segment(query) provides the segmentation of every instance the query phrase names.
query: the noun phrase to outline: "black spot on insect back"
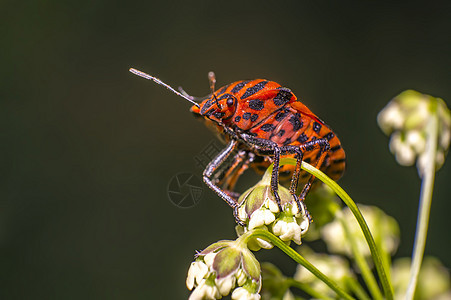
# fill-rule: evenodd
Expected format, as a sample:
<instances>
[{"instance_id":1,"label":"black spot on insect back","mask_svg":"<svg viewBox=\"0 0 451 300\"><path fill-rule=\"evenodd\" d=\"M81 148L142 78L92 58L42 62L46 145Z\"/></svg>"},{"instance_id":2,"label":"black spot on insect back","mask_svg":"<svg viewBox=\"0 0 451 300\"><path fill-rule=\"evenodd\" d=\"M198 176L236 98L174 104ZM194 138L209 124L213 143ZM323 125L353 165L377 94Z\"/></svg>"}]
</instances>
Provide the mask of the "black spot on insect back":
<instances>
[{"instance_id":1,"label":"black spot on insect back","mask_svg":"<svg viewBox=\"0 0 451 300\"><path fill-rule=\"evenodd\" d=\"M243 99L247 98L263 89L267 83L269 81L262 81L253 86L248 88L245 92L241 97L241 99Z\"/></svg>"},{"instance_id":2,"label":"black spot on insect back","mask_svg":"<svg viewBox=\"0 0 451 300\"><path fill-rule=\"evenodd\" d=\"M331 140L334 136L334 133L332 132L330 132L324 136L327 140Z\"/></svg>"},{"instance_id":3,"label":"black spot on insect back","mask_svg":"<svg viewBox=\"0 0 451 300\"><path fill-rule=\"evenodd\" d=\"M260 129L266 132L270 132L270 131L274 130L275 126L272 124L264 124Z\"/></svg>"},{"instance_id":4,"label":"black spot on insect back","mask_svg":"<svg viewBox=\"0 0 451 300\"><path fill-rule=\"evenodd\" d=\"M243 119L245 120L249 120L251 117L251 113L247 113L249 112L243 114Z\"/></svg>"},{"instance_id":5,"label":"black spot on insect back","mask_svg":"<svg viewBox=\"0 0 451 300\"><path fill-rule=\"evenodd\" d=\"M301 143L301 144L305 143L308 139L307 135L304 133L302 133L297 139L297 141Z\"/></svg>"},{"instance_id":6,"label":"black spot on insect back","mask_svg":"<svg viewBox=\"0 0 451 300\"><path fill-rule=\"evenodd\" d=\"M241 120L241 116L236 116L234 120L235 122L239 122Z\"/></svg>"},{"instance_id":7,"label":"black spot on insect back","mask_svg":"<svg viewBox=\"0 0 451 300\"><path fill-rule=\"evenodd\" d=\"M274 102L274 104L278 106L283 105L289 102L292 96L292 92L289 89L285 88L279 88L280 90L273 100Z\"/></svg>"},{"instance_id":8,"label":"black spot on insect back","mask_svg":"<svg viewBox=\"0 0 451 300\"><path fill-rule=\"evenodd\" d=\"M264 104L263 101L262 101L258 99L254 99L249 101L249 107L252 109L260 111L261 110L264 108Z\"/></svg>"},{"instance_id":9,"label":"black spot on insect back","mask_svg":"<svg viewBox=\"0 0 451 300\"><path fill-rule=\"evenodd\" d=\"M344 158L339 158L341 159L332 160L333 163L337 164L345 162L347 160Z\"/></svg>"},{"instance_id":10,"label":"black spot on insect back","mask_svg":"<svg viewBox=\"0 0 451 300\"><path fill-rule=\"evenodd\" d=\"M313 131L317 133L319 133L319 130L320 132L322 126L318 122L314 122L313 125Z\"/></svg>"},{"instance_id":11,"label":"black spot on insect back","mask_svg":"<svg viewBox=\"0 0 451 300\"><path fill-rule=\"evenodd\" d=\"M296 131L300 129L303 125L301 121L299 120L300 114L296 113L296 114L292 116L289 120L289 121L293 126L293 130Z\"/></svg>"},{"instance_id":12,"label":"black spot on insect back","mask_svg":"<svg viewBox=\"0 0 451 300\"><path fill-rule=\"evenodd\" d=\"M286 112L285 111L281 111L280 113L279 111L275 117L275 120L279 122L286 116Z\"/></svg>"},{"instance_id":13,"label":"black spot on insect back","mask_svg":"<svg viewBox=\"0 0 451 300\"><path fill-rule=\"evenodd\" d=\"M259 115L257 114L253 114L250 119L251 119L252 122L256 121L258 119Z\"/></svg>"},{"instance_id":14,"label":"black spot on insect back","mask_svg":"<svg viewBox=\"0 0 451 300\"><path fill-rule=\"evenodd\" d=\"M250 82L249 80L245 81L240 82L233 87L231 91L231 93L235 93L234 94L239 92L246 84Z\"/></svg>"},{"instance_id":15,"label":"black spot on insect back","mask_svg":"<svg viewBox=\"0 0 451 300\"><path fill-rule=\"evenodd\" d=\"M339 150L340 148L341 150L341 145L337 145L337 146L331 148L330 150L331 152L335 152Z\"/></svg>"},{"instance_id":16,"label":"black spot on insect back","mask_svg":"<svg viewBox=\"0 0 451 300\"><path fill-rule=\"evenodd\" d=\"M285 130L281 129L283 130L281 130L276 134L280 137L281 137L285 134Z\"/></svg>"}]
</instances>

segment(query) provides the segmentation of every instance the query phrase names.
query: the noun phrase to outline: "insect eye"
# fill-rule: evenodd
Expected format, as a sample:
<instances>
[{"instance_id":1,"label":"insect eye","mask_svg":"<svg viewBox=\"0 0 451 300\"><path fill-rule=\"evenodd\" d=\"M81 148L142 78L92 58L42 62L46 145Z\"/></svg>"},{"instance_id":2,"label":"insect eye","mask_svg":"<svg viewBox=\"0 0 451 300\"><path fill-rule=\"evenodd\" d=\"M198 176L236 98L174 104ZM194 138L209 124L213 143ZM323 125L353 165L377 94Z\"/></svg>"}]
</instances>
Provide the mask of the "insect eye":
<instances>
[{"instance_id":1,"label":"insect eye","mask_svg":"<svg viewBox=\"0 0 451 300\"><path fill-rule=\"evenodd\" d=\"M234 103L234 99L232 98L228 98L226 103L227 103L228 106L232 106Z\"/></svg>"}]
</instances>

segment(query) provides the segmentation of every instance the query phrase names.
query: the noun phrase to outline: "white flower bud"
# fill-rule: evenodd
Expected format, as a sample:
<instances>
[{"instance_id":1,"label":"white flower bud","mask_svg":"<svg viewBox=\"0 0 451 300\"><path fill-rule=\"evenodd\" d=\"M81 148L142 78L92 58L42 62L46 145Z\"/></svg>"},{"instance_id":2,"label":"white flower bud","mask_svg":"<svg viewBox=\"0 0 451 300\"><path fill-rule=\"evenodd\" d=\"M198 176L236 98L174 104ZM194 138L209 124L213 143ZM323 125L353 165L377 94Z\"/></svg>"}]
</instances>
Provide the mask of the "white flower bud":
<instances>
[{"instance_id":1,"label":"white flower bud","mask_svg":"<svg viewBox=\"0 0 451 300\"><path fill-rule=\"evenodd\" d=\"M222 298L217 287L206 284L206 280L204 279L194 290L191 294L189 298L189 300L193 300L214 299L218 299Z\"/></svg>"},{"instance_id":2,"label":"white flower bud","mask_svg":"<svg viewBox=\"0 0 451 300\"><path fill-rule=\"evenodd\" d=\"M273 213L269 210L265 208L260 208L253 213L250 218L248 228L250 230L254 229L254 228L262 226L266 224L267 225L271 223L275 220L275 217Z\"/></svg>"},{"instance_id":3,"label":"white flower bud","mask_svg":"<svg viewBox=\"0 0 451 300\"><path fill-rule=\"evenodd\" d=\"M242 222L243 220L243 222L247 220L247 215L246 210L244 205L243 204L240 208L239 206L238 213L238 217Z\"/></svg>"},{"instance_id":4,"label":"white flower bud","mask_svg":"<svg viewBox=\"0 0 451 300\"><path fill-rule=\"evenodd\" d=\"M239 287L233 291L232 296L231 298L234 300L260 300L260 295L257 293L251 293L246 289L242 287Z\"/></svg>"},{"instance_id":5,"label":"white flower bud","mask_svg":"<svg viewBox=\"0 0 451 300\"><path fill-rule=\"evenodd\" d=\"M259 246L264 249L271 249L275 246L269 242L265 240L260 238L256 238L256 242L257 241Z\"/></svg>"},{"instance_id":6,"label":"white flower bud","mask_svg":"<svg viewBox=\"0 0 451 300\"><path fill-rule=\"evenodd\" d=\"M239 269L235 276L236 276L237 280L237 282L238 286L242 286L247 280L247 276L245 272L241 269Z\"/></svg>"},{"instance_id":7,"label":"white flower bud","mask_svg":"<svg viewBox=\"0 0 451 300\"><path fill-rule=\"evenodd\" d=\"M390 102L378 115L377 120L379 125L383 131L388 135L393 129L397 129L402 127L404 122L404 117L398 104L394 102Z\"/></svg>"},{"instance_id":8,"label":"white flower bud","mask_svg":"<svg viewBox=\"0 0 451 300\"><path fill-rule=\"evenodd\" d=\"M410 147L414 149L416 153L422 153L424 150L426 145L426 141L420 131L416 130L411 130L406 132L406 142Z\"/></svg>"},{"instance_id":9,"label":"white flower bud","mask_svg":"<svg viewBox=\"0 0 451 300\"><path fill-rule=\"evenodd\" d=\"M272 201L273 200L268 200L267 203L269 210L273 213L277 213L279 212L279 208L276 202Z\"/></svg>"},{"instance_id":10,"label":"white flower bud","mask_svg":"<svg viewBox=\"0 0 451 300\"><path fill-rule=\"evenodd\" d=\"M399 146L396 150L395 157L397 162L401 165L406 166L410 166L414 164L416 158L415 153L411 147L404 143L403 143L399 145Z\"/></svg>"},{"instance_id":11,"label":"white flower bud","mask_svg":"<svg viewBox=\"0 0 451 300\"><path fill-rule=\"evenodd\" d=\"M232 288L235 286L236 278L235 276L227 276L227 277L219 279L217 278L215 279L215 283L221 294L221 295L225 296L229 294Z\"/></svg>"},{"instance_id":12,"label":"white flower bud","mask_svg":"<svg viewBox=\"0 0 451 300\"><path fill-rule=\"evenodd\" d=\"M208 272L208 267L204 262L200 261L194 261L196 262L192 262L188 271L187 279L186 280L186 284L189 290L192 290L194 286L195 286L201 282L204 278Z\"/></svg>"},{"instance_id":13,"label":"white flower bud","mask_svg":"<svg viewBox=\"0 0 451 300\"><path fill-rule=\"evenodd\" d=\"M204 257L205 264L210 268L212 267L214 259L216 255L216 253L215 252L211 252L207 254Z\"/></svg>"}]
</instances>

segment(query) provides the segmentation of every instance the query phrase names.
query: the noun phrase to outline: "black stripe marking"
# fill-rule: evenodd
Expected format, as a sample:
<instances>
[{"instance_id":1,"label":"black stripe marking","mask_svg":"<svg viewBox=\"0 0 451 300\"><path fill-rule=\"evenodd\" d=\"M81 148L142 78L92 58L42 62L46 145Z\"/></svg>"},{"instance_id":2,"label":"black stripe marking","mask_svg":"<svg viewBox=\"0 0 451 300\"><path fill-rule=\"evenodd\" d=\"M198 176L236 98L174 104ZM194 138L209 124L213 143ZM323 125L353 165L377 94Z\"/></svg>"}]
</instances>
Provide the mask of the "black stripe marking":
<instances>
[{"instance_id":1,"label":"black stripe marking","mask_svg":"<svg viewBox=\"0 0 451 300\"><path fill-rule=\"evenodd\" d=\"M259 99L254 99L249 101L249 107L252 109L260 111L261 110L264 108L264 102Z\"/></svg>"},{"instance_id":2,"label":"black stripe marking","mask_svg":"<svg viewBox=\"0 0 451 300\"><path fill-rule=\"evenodd\" d=\"M245 99L258 92L262 90L268 82L269 81L262 81L258 83L251 87L249 87L241 97L241 99Z\"/></svg>"},{"instance_id":3,"label":"black stripe marking","mask_svg":"<svg viewBox=\"0 0 451 300\"><path fill-rule=\"evenodd\" d=\"M319 130L320 132L322 126L318 122L314 122L313 125L313 131L317 133L319 133Z\"/></svg>"},{"instance_id":4,"label":"black stripe marking","mask_svg":"<svg viewBox=\"0 0 451 300\"><path fill-rule=\"evenodd\" d=\"M324 136L326 139L330 141L334 136L335 136L333 132L330 132Z\"/></svg>"},{"instance_id":5,"label":"black stripe marking","mask_svg":"<svg viewBox=\"0 0 451 300\"><path fill-rule=\"evenodd\" d=\"M212 109L210 110L204 114L204 115L208 117L209 116L215 112L215 109Z\"/></svg>"},{"instance_id":6,"label":"black stripe marking","mask_svg":"<svg viewBox=\"0 0 451 300\"><path fill-rule=\"evenodd\" d=\"M224 94L219 97L218 100L222 100L228 98L233 98L234 96L230 94L226 93L228 94Z\"/></svg>"},{"instance_id":7,"label":"black stripe marking","mask_svg":"<svg viewBox=\"0 0 451 300\"><path fill-rule=\"evenodd\" d=\"M282 111L280 113L279 111L275 117L275 120L279 122L280 121L286 116L286 112Z\"/></svg>"},{"instance_id":8,"label":"black stripe marking","mask_svg":"<svg viewBox=\"0 0 451 300\"><path fill-rule=\"evenodd\" d=\"M285 134L285 130L281 129L277 134L277 136L281 137Z\"/></svg>"},{"instance_id":9,"label":"black stripe marking","mask_svg":"<svg viewBox=\"0 0 451 300\"><path fill-rule=\"evenodd\" d=\"M272 124L265 124L263 125L262 125L260 129L266 132L270 132L270 131L274 130L275 126Z\"/></svg>"},{"instance_id":10,"label":"black stripe marking","mask_svg":"<svg viewBox=\"0 0 451 300\"><path fill-rule=\"evenodd\" d=\"M297 141L301 143L302 144L306 142L307 142L308 138L305 133L302 133L297 139Z\"/></svg>"},{"instance_id":11,"label":"black stripe marking","mask_svg":"<svg viewBox=\"0 0 451 300\"><path fill-rule=\"evenodd\" d=\"M249 112L243 114L243 119L245 120L249 120L251 117L251 113L247 113Z\"/></svg>"},{"instance_id":12,"label":"black stripe marking","mask_svg":"<svg viewBox=\"0 0 451 300\"><path fill-rule=\"evenodd\" d=\"M246 84L250 82L250 80L246 80L248 81L243 81L238 83L232 88L231 93L233 93L234 94L239 92Z\"/></svg>"},{"instance_id":13,"label":"black stripe marking","mask_svg":"<svg viewBox=\"0 0 451 300\"><path fill-rule=\"evenodd\" d=\"M225 113L223 112L216 112L214 115L214 117L218 118L216 119L222 119L220 118L224 117Z\"/></svg>"},{"instance_id":14,"label":"black stripe marking","mask_svg":"<svg viewBox=\"0 0 451 300\"><path fill-rule=\"evenodd\" d=\"M330 148L331 153L332 152L335 152L339 150L340 148L341 150L341 145L337 145L337 146Z\"/></svg>"},{"instance_id":15,"label":"black stripe marking","mask_svg":"<svg viewBox=\"0 0 451 300\"><path fill-rule=\"evenodd\" d=\"M341 163L347 161L345 160L347 159L344 158L340 159L332 160L332 162L336 164Z\"/></svg>"},{"instance_id":16,"label":"black stripe marking","mask_svg":"<svg viewBox=\"0 0 451 300\"><path fill-rule=\"evenodd\" d=\"M213 99L209 99L202 107L200 113L202 115L206 115L206 111L212 106L215 100Z\"/></svg>"},{"instance_id":17,"label":"black stripe marking","mask_svg":"<svg viewBox=\"0 0 451 300\"><path fill-rule=\"evenodd\" d=\"M277 88L280 90L273 100L275 105L279 106L282 105L283 105L290 101L293 95L291 91L289 89L281 87L282 88Z\"/></svg>"},{"instance_id":18,"label":"black stripe marking","mask_svg":"<svg viewBox=\"0 0 451 300\"><path fill-rule=\"evenodd\" d=\"M221 94L225 93L226 90L228 86L229 85L225 86L222 88L221 89L218 93L218 95Z\"/></svg>"},{"instance_id":19,"label":"black stripe marking","mask_svg":"<svg viewBox=\"0 0 451 300\"><path fill-rule=\"evenodd\" d=\"M290 138L286 140L283 144L285 146L291 143L291 138Z\"/></svg>"},{"instance_id":20,"label":"black stripe marking","mask_svg":"<svg viewBox=\"0 0 451 300\"><path fill-rule=\"evenodd\" d=\"M296 131L300 129L303 125L303 124L299 119L300 115L301 114L297 113L289 119L289 121L293 126L293 130Z\"/></svg>"}]
</instances>

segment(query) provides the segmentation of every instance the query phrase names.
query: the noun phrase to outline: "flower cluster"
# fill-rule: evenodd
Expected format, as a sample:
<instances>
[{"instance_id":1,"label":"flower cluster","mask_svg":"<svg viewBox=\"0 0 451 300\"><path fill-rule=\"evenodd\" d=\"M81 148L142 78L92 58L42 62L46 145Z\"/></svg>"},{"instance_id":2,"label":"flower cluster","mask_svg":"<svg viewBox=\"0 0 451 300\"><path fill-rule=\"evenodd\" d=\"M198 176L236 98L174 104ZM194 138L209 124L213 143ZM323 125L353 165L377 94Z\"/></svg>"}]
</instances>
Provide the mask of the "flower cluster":
<instances>
[{"instance_id":1,"label":"flower cluster","mask_svg":"<svg viewBox=\"0 0 451 300\"><path fill-rule=\"evenodd\" d=\"M198 254L196 259L191 265L189 269L186 284L189 290L193 290L190 296L189 300L202 299L219 299L227 295L233 290L231 297L235 300L241 299L260 300L259 292L261 288L261 274L260 265L252 253L246 246L245 242L238 239L234 241L225 240L217 242L211 245Z\"/></svg>"},{"instance_id":2,"label":"flower cluster","mask_svg":"<svg viewBox=\"0 0 451 300\"><path fill-rule=\"evenodd\" d=\"M349 243L345 238L345 233L341 222L348 224L350 234L354 236L357 243L358 251L366 257L370 257L371 254L362 232L353 214L347 207L342 210L337 212L337 218L332 222L326 225L322 230L322 236L330 252L344 254L353 258L352 250ZM358 205L372 233L375 240L378 241L379 245L385 252L393 254L397 249L399 242L399 227L395 219L389 216L375 206Z\"/></svg>"},{"instance_id":3,"label":"flower cluster","mask_svg":"<svg viewBox=\"0 0 451 300\"><path fill-rule=\"evenodd\" d=\"M436 258L430 257L426 257L422 265L419 275L418 285L416 289L415 299L431 299L442 300L451 299L451 284L449 271ZM395 295L395 299L404 299L406 295L405 294L410 278L411 258L400 258L395 260L392 267L392 279Z\"/></svg>"},{"instance_id":4,"label":"flower cluster","mask_svg":"<svg viewBox=\"0 0 451 300\"><path fill-rule=\"evenodd\" d=\"M346 259L340 256L321 253L316 253L307 247L303 247L301 253L305 258L322 272L337 283L343 290L347 291L348 287L347 280L354 277L354 276ZM294 279L296 280L309 285L316 291L332 297L336 294L326 285L326 284L302 266L298 264Z\"/></svg>"},{"instance_id":5,"label":"flower cluster","mask_svg":"<svg viewBox=\"0 0 451 300\"><path fill-rule=\"evenodd\" d=\"M240 206L238 210L238 215L241 220L246 223L246 227L237 226L236 231L239 236L246 232L256 228L268 230L275 235L288 244L292 241L299 245L301 244L301 236L306 233L309 227L310 221L308 214L302 202L301 210L297 204L293 197L285 187L279 185L278 192L280 198L283 211L280 211L273 194L271 190L271 167L266 172L261 181L241 195L239 200ZM257 238L249 242L249 249L256 251L261 248L268 249L274 247L271 243L260 238Z\"/></svg>"},{"instance_id":6,"label":"flower cluster","mask_svg":"<svg viewBox=\"0 0 451 300\"><path fill-rule=\"evenodd\" d=\"M407 90L400 94L387 104L387 106L378 114L378 123L384 134L391 135L390 144L390 150L395 156L398 163L405 166L413 165L417 158L417 165L420 175L424 173L423 171L426 163L426 155L427 139L433 134L438 134L437 150L435 159L437 170L444 162L446 153L450 145L451 127L451 114L445 103L442 99L423 94L412 90ZM438 118L438 132L432 132L429 129L430 120L436 117Z\"/></svg>"}]
</instances>

